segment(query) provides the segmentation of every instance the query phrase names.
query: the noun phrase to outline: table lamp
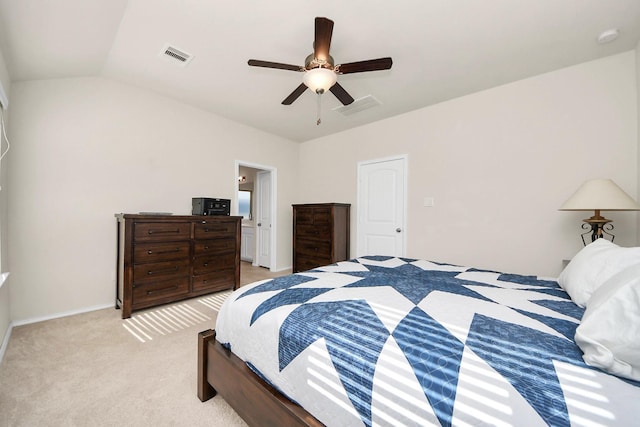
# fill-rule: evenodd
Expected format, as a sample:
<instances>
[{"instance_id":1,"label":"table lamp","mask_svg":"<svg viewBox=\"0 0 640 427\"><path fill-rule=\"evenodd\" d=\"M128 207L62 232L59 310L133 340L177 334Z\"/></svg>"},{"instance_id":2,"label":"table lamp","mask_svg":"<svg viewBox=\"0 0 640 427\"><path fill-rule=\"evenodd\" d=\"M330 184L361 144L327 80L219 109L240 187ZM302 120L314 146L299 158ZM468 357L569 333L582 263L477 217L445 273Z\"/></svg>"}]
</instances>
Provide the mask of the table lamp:
<instances>
[{"instance_id":1,"label":"table lamp","mask_svg":"<svg viewBox=\"0 0 640 427\"><path fill-rule=\"evenodd\" d=\"M615 236L607 231L613 230L613 226L610 219L603 218L600 213L602 211L635 211L640 210L640 205L610 179L592 179L583 183L578 189L559 209L563 211L594 211L594 215L584 220L583 229L589 230L581 235L584 244L586 247L585 235L591 233L591 242L606 235L610 236L612 242Z\"/></svg>"}]
</instances>

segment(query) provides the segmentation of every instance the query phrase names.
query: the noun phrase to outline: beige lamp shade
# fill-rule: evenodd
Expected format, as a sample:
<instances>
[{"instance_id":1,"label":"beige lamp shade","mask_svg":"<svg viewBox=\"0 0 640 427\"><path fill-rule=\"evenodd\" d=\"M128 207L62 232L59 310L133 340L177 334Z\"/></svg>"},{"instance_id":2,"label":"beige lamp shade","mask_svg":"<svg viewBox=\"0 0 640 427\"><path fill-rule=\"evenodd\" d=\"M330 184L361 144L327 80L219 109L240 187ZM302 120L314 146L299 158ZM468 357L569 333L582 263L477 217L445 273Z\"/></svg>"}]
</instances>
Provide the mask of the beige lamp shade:
<instances>
[{"instance_id":1,"label":"beige lamp shade","mask_svg":"<svg viewBox=\"0 0 640 427\"><path fill-rule=\"evenodd\" d=\"M640 210L640 205L610 179L594 179L586 181L559 209L563 211L587 211L591 210L598 211L631 211Z\"/></svg>"}]
</instances>

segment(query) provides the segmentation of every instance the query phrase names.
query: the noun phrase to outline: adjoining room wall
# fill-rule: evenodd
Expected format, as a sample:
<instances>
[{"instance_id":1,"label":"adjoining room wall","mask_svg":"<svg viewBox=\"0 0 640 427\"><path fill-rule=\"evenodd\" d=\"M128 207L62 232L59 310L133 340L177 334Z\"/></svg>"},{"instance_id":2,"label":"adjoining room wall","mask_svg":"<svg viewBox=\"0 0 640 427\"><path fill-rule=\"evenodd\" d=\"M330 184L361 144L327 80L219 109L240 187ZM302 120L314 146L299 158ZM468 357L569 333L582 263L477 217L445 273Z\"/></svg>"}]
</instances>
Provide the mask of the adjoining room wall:
<instances>
[{"instance_id":1,"label":"adjoining room wall","mask_svg":"<svg viewBox=\"0 0 640 427\"><path fill-rule=\"evenodd\" d=\"M298 172L298 144L239 124L159 95L102 78L75 78L14 83L12 96L11 135L13 145L11 153L9 211L10 256L12 267L11 311L13 320L26 321L111 305L115 299L116 235L115 213L153 211L191 214L191 197L216 197L234 199L237 180L236 159L277 167L278 239L277 269L291 266L291 215L289 207L295 197Z\"/></svg>"},{"instance_id":2,"label":"adjoining room wall","mask_svg":"<svg viewBox=\"0 0 640 427\"><path fill-rule=\"evenodd\" d=\"M356 174L357 162L408 154L408 193L407 256L520 273L556 276L561 270L563 260L571 258L582 246L580 238L582 220L594 212L561 212L557 209L586 179L602 177L611 178L630 194L638 195L638 118L635 51L624 53L508 84L302 144L300 152L300 183L299 202L346 202L352 204L352 255L357 254ZM616 243L628 246L636 244L637 212L605 212L606 216L614 220ZM423 207L424 197L434 197L434 207ZM326 168L327 163L333 165L329 174Z\"/></svg>"}]
</instances>

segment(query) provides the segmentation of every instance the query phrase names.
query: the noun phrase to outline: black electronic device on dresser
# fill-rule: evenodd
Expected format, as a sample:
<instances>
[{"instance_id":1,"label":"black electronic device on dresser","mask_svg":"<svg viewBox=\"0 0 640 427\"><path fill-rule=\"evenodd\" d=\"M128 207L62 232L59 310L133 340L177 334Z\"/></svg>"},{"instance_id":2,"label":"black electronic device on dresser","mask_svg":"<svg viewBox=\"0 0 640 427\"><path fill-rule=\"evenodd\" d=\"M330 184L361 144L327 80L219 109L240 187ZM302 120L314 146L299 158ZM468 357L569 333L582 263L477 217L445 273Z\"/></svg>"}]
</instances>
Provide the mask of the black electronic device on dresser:
<instances>
[{"instance_id":1,"label":"black electronic device on dresser","mask_svg":"<svg viewBox=\"0 0 640 427\"><path fill-rule=\"evenodd\" d=\"M230 215L230 199L208 198L198 197L200 198L192 198L192 215Z\"/></svg>"}]
</instances>

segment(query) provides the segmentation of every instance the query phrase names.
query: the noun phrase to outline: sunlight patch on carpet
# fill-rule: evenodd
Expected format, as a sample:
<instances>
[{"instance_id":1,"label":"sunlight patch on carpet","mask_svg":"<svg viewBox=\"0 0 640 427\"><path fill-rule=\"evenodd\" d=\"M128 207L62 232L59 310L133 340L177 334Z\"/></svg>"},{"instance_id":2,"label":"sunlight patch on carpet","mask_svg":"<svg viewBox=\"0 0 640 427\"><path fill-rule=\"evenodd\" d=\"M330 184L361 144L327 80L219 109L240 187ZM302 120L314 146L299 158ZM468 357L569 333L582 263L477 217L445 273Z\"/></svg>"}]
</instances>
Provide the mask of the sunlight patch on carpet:
<instances>
[{"instance_id":1,"label":"sunlight patch on carpet","mask_svg":"<svg viewBox=\"0 0 640 427\"><path fill-rule=\"evenodd\" d=\"M228 291L220 292L205 298L199 299L200 303L216 311L217 312L226 299L232 292L231 290Z\"/></svg>"},{"instance_id":2,"label":"sunlight patch on carpet","mask_svg":"<svg viewBox=\"0 0 640 427\"><path fill-rule=\"evenodd\" d=\"M158 309L143 311L134 314L129 318L122 321L123 327L135 338L143 343L190 327L201 323L208 322L212 320L211 316L217 313L224 300L230 295L231 291L224 291L197 300L200 304L195 308L187 302L165 306Z\"/></svg>"}]
</instances>

